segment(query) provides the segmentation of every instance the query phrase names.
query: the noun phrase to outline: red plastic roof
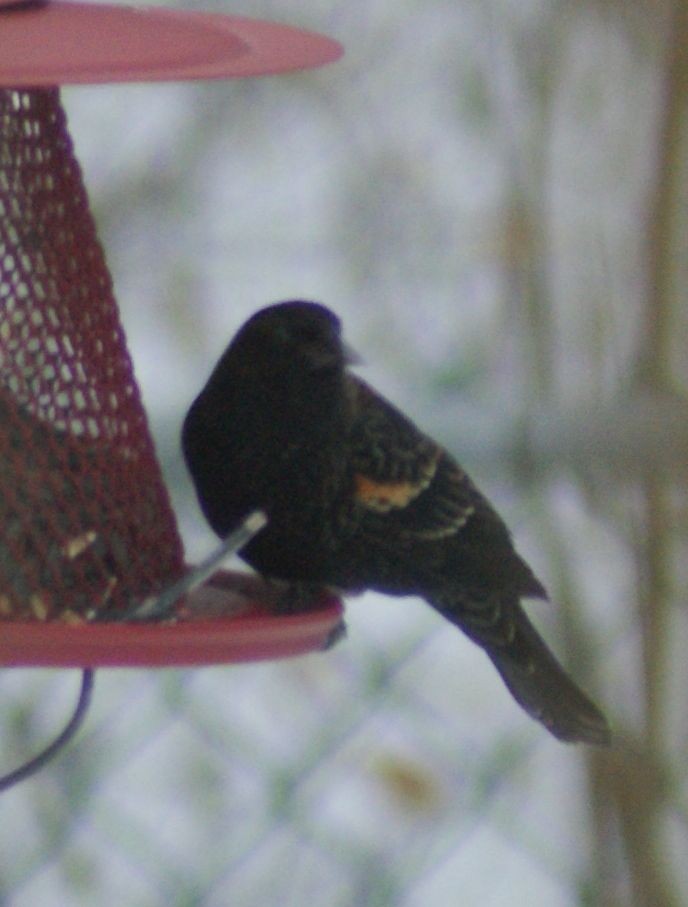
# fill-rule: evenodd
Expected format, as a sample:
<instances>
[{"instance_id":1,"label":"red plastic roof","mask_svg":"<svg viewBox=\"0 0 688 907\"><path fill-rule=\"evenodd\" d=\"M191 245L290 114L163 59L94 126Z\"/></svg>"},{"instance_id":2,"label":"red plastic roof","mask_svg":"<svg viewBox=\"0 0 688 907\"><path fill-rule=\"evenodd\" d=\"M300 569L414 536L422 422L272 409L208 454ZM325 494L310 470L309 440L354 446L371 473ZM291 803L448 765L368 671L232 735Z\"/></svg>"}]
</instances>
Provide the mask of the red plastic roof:
<instances>
[{"instance_id":1,"label":"red plastic roof","mask_svg":"<svg viewBox=\"0 0 688 907\"><path fill-rule=\"evenodd\" d=\"M342 46L330 38L284 25L219 14L150 8L63 2L41 4L9 4L0 13L0 86L44 86L61 84L206 79L263 75L316 67L335 60L342 54Z\"/></svg>"}]
</instances>

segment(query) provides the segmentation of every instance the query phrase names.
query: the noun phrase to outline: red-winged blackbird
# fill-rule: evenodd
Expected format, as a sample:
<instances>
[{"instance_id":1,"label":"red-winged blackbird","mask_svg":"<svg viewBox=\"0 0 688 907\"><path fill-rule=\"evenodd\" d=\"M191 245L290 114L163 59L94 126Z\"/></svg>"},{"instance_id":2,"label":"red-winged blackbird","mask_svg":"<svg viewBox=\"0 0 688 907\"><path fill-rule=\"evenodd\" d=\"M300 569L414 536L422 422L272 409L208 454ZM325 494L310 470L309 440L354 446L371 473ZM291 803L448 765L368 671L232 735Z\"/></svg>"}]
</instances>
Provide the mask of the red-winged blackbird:
<instances>
[{"instance_id":1,"label":"red-winged blackbird","mask_svg":"<svg viewBox=\"0 0 688 907\"><path fill-rule=\"evenodd\" d=\"M340 320L323 305L298 300L272 305L252 315L230 344L185 419L182 436L183 450L203 511L214 531L223 536L254 508L266 511L270 523L239 553L264 576L301 584L319 584L347 591L374 589L391 595L419 595L487 652L517 702L560 740L607 744L611 736L603 714L570 680L533 627L520 604L521 597L548 597L542 585L515 551L506 525L456 462L400 412L346 368L355 361L340 336Z\"/></svg>"}]
</instances>

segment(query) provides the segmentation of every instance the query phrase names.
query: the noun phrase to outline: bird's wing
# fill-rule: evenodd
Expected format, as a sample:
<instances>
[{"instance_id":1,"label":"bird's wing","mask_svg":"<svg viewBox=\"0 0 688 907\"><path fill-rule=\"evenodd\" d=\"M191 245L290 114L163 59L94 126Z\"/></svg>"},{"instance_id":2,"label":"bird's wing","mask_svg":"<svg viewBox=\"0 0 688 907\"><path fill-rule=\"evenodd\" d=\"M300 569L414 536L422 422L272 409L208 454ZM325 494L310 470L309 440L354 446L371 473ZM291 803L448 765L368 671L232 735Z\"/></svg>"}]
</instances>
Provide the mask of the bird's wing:
<instances>
[{"instance_id":1,"label":"bird's wing","mask_svg":"<svg viewBox=\"0 0 688 907\"><path fill-rule=\"evenodd\" d=\"M354 415L350 439L352 480L355 504L362 521L386 526L396 537L403 536L430 541L454 535L460 531L478 509L491 508L463 471L440 446L426 436L403 414L359 379L351 378Z\"/></svg>"}]
</instances>

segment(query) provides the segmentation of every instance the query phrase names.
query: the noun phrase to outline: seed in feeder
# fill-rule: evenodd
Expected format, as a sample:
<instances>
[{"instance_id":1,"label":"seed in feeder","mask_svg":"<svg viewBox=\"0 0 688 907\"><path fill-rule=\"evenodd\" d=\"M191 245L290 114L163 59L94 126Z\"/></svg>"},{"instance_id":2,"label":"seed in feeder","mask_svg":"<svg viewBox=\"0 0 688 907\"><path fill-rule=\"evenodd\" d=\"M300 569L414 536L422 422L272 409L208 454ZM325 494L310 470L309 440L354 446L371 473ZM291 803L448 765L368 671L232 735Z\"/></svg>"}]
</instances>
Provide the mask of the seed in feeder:
<instances>
[{"instance_id":1,"label":"seed in feeder","mask_svg":"<svg viewBox=\"0 0 688 907\"><path fill-rule=\"evenodd\" d=\"M48 615L48 606L40 594L32 594L30 598L30 606L35 616L38 620L45 621Z\"/></svg>"},{"instance_id":2,"label":"seed in feeder","mask_svg":"<svg viewBox=\"0 0 688 907\"><path fill-rule=\"evenodd\" d=\"M62 548L63 553L68 559L73 560L82 554L86 550L96 541L98 534L93 530L88 530L83 533L69 540Z\"/></svg>"}]
</instances>

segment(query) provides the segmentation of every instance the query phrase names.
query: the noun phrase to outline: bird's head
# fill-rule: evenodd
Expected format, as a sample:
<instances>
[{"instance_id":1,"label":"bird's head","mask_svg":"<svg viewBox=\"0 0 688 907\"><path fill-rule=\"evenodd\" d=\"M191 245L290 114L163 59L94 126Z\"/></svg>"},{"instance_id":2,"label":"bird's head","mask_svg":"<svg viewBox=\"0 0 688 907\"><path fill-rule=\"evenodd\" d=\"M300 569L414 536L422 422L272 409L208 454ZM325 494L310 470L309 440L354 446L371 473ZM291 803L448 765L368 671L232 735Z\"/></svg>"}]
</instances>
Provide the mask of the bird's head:
<instances>
[{"instance_id":1,"label":"bird's head","mask_svg":"<svg viewBox=\"0 0 688 907\"><path fill-rule=\"evenodd\" d=\"M296 367L314 373L343 370L346 365L361 361L342 339L340 319L328 308L318 303L300 300L293 300L275 304L262 309L252 316L239 331L230 345L230 352L278 368Z\"/></svg>"}]
</instances>

